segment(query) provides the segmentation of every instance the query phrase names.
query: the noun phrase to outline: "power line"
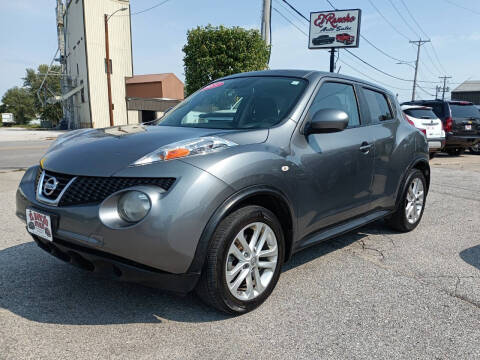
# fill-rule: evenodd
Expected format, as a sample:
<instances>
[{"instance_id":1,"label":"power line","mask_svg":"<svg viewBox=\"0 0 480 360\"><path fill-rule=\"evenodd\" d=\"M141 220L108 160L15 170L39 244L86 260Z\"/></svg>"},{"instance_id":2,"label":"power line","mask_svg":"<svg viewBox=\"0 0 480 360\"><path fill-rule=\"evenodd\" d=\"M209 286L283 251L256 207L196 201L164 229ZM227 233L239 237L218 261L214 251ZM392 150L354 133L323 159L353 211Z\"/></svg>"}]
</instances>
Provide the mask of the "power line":
<instances>
[{"instance_id":1,"label":"power line","mask_svg":"<svg viewBox=\"0 0 480 360\"><path fill-rule=\"evenodd\" d=\"M363 59L353 53L348 49L344 47L344 51L345 51L352 56L359 60L366 65L383 74L392 78L402 81L408 82L412 82L413 80L406 79L395 76L384 71L369 63ZM309 20L286 0L283 0L286 4L307 21L310 22ZM437 83L438 81L437 82L429 81L422 81L420 82L431 83ZM306 33L299 29L304 35L308 36ZM334 7L332 4L330 6Z\"/></svg>"},{"instance_id":2,"label":"power line","mask_svg":"<svg viewBox=\"0 0 480 360\"><path fill-rule=\"evenodd\" d=\"M480 15L480 11L475 10L456 3L452 1L448 0L443 0L446 2L459 8L461 8L468 11L478 15Z\"/></svg>"},{"instance_id":3,"label":"power line","mask_svg":"<svg viewBox=\"0 0 480 360\"><path fill-rule=\"evenodd\" d=\"M392 0L388 0L396 12L403 21L407 26L414 34L416 37L420 37L419 35L406 20L403 16L402 14L395 5Z\"/></svg>"},{"instance_id":4,"label":"power line","mask_svg":"<svg viewBox=\"0 0 480 360\"><path fill-rule=\"evenodd\" d=\"M393 56L387 53L386 52L375 45L364 36L361 34L360 33L360 37L364 40L370 45L378 51L389 58L399 62L407 62L407 61L400 59L396 58ZM330 0L326 0L331 7L335 10L337 10Z\"/></svg>"},{"instance_id":5,"label":"power line","mask_svg":"<svg viewBox=\"0 0 480 360\"><path fill-rule=\"evenodd\" d=\"M301 22L299 21L304 19L302 18L300 19L298 14L296 13L281 0L275 0L278 4L290 14L296 21Z\"/></svg>"},{"instance_id":6,"label":"power line","mask_svg":"<svg viewBox=\"0 0 480 360\"><path fill-rule=\"evenodd\" d=\"M275 11L288 22L303 34L308 37L308 34L301 29L288 18L276 8L273 5L272 8Z\"/></svg>"},{"instance_id":7,"label":"power line","mask_svg":"<svg viewBox=\"0 0 480 360\"><path fill-rule=\"evenodd\" d=\"M415 18L404 1L405 0L401 0L402 3L405 8L412 19L413 21L423 34L424 35L428 38L430 38L428 34L427 34L416 20ZM445 70L440 60L433 44L434 43L430 43L431 46L435 57L437 61L440 66L441 70L443 70L444 73L445 71ZM428 53L428 51L426 48L427 52L427 56L428 55L430 59L430 57ZM433 59L431 59L432 61L433 64Z\"/></svg>"},{"instance_id":8,"label":"power line","mask_svg":"<svg viewBox=\"0 0 480 360\"><path fill-rule=\"evenodd\" d=\"M401 36L407 40L410 41L410 38L398 30L380 11L374 4L371 0L368 0L371 5L384 20L387 24L389 24L391 28Z\"/></svg>"},{"instance_id":9,"label":"power line","mask_svg":"<svg viewBox=\"0 0 480 360\"><path fill-rule=\"evenodd\" d=\"M130 14L131 16L136 15L150 11L172 0L164 0L157 4L143 10L137 11ZM129 15L125 15L123 16L127 16Z\"/></svg>"},{"instance_id":10,"label":"power line","mask_svg":"<svg viewBox=\"0 0 480 360\"><path fill-rule=\"evenodd\" d=\"M288 2L289 1L284 0L282 1L286 4L294 11L300 16L307 21L310 22L310 21L311 20L306 17L299 11Z\"/></svg>"},{"instance_id":11,"label":"power line","mask_svg":"<svg viewBox=\"0 0 480 360\"><path fill-rule=\"evenodd\" d=\"M371 80L384 86L392 88L398 90L409 91L412 89L402 88L396 87L390 84L385 83L366 74L359 70L355 67L345 62L344 60L340 59L339 61L346 66L358 73Z\"/></svg>"}]
</instances>

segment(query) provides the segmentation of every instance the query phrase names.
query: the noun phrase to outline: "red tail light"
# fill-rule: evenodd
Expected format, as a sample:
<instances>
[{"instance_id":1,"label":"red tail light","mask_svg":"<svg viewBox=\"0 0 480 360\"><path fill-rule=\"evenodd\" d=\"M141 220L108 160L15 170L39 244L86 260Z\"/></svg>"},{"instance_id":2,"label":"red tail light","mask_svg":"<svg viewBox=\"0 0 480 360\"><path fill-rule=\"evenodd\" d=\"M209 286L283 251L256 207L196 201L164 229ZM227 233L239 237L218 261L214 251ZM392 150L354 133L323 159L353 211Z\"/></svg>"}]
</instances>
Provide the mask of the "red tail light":
<instances>
[{"instance_id":1,"label":"red tail light","mask_svg":"<svg viewBox=\"0 0 480 360\"><path fill-rule=\"evenodd\" d=\"M426 135L426 129L419 129L426 137L427 133Z\"/></svg>"},{"instance_id":2,"label":"red tail light","mask_svg":"<svg viewBox=\"0 0 480 360\"><path fill-rule=\"evenodd\" d=\"M445 132L451 132L452 130L453 122L451 117L448 117L445 122L445 124L444 128Z\"/></svg>"},{"instance_id":3,"label":"red tail light","mask_svg":"<svg viewBox=\"0 0 480 360\"><path fill-rule=\"evenodd\" d=\"M413 121L404 113L404 116L407 122L411 125L415 127L415 125Z\"/></svg>"}]
</instances>

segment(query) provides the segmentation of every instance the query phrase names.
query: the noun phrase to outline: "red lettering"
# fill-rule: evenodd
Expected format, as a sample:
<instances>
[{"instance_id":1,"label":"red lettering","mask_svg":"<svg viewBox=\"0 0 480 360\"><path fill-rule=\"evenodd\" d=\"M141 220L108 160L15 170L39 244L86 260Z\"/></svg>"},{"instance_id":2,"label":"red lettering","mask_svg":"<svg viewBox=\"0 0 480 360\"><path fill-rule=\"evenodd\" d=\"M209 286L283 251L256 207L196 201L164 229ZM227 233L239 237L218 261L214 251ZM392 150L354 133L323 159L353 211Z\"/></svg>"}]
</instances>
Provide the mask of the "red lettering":
<instances>
[{"instance_id":1,"label":"red lettering","mask_svg":"<svg viewBox=\"0 0 480 360\"><path fill-rule=\"evenodd\" d=\"M348 23L352 22L356 20L356 16L351 16L348 12L346 16L337 18L334 13L330 13L324 14L323 13L318 15L317 19L314 20L314 25L320 27L330 24L333 28L336 28L338 23Z\"/></svg>"}]
</instances>

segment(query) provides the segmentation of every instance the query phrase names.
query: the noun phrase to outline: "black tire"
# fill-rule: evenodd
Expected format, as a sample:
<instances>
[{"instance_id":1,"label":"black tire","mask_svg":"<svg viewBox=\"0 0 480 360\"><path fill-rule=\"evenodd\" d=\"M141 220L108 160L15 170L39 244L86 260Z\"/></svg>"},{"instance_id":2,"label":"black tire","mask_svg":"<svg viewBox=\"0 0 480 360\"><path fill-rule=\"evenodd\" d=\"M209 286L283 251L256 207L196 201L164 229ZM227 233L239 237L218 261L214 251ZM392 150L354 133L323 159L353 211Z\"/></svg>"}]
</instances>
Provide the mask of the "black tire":
<instances>
[{"instance_id":1,"label":"black tire","mask_svg":"<svg viewBox=\"0 0 480 360\"><path fill-rule=\"evenodd\" d=\"M480 143L477 143L477 144L469 148L470 153L478 155L480 154Z\"/></svg>"},{"instance_id":2,"label":"black tire","mask_svg":"<svg viewBox=\"0 0 480 360\"><path fill-rule=\"evenodd\" d=\"M416 169L411 169L409 173L405 182L406 186L400 196L401 196L398 202L398 207L396 211L386 219L386 223L392 228L400 232L407 232L411 231L417 227L420 222L422 218L425 206L427 191L425 176L420 170ZM420 179L423 185L424 193L423 207L422 207L420 215L417 221L413 224L408 221L406 213L407 198L407 194L412 182L416 177Z\"/></svg>"},{"instance_id":3,"label":"black tire","mask_svg":"<svg viewBox=\"0 0 480 360\"><path fill-rule=\"evenodd\" d=\"M434 158L435 157L435 153L431 153L430 152L429 157L430 160Z\"/></svg>"},{"instance_id":4,"label":"black tire","mask_svg":"<svg viewBox=\"0 0 480 360\"><path fill-rule=\"evenodd\" d=\"M448 149L446 152L451 156L458 156L462 154L463 153L463 149L459 148L451 148L453 149Z\"/></svg>"},{"instance_id":5,"label":"black tire","mask_svg":"<svg viewBox=\"0 0 480 360\"><path fill-rule=\"evenodd\" d=\"M223 312L235 315L243 314L253 310L259 306L266 300L273 290L279 278L284 257L285 247L285 241L281 225L275 215L267 209L259 206L253 206L244 207L234 212L221 221L211 239L205 263L200 280L196 288L196 293L206 304L210 305ZM231 294L226 281L225 275L225 269L228 251L237 234L246 226L253 222L262 222L268 225L273 231L277 239L278 255L277 264L270 282L262 293L252 300L244 301L238 299Z\"/></svg>"}]
</instances>

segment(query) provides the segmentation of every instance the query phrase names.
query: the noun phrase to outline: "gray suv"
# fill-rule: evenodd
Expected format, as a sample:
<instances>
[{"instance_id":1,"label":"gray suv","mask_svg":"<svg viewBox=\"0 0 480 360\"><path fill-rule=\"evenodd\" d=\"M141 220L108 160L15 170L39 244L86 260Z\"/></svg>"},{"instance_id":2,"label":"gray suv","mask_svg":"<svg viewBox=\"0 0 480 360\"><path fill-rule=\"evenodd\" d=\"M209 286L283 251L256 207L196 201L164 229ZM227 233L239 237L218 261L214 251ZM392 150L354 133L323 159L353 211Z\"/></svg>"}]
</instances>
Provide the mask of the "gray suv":
<instances>
[{"instance_id":1,"label":"gray suv","mask_svg":"<svg viewBox=\"0 0 480 360\"><path fill-rule=\"evenodd\" d=\"M53 144L39 164L27 170L18 188L16 214L25 221L27 229L39 247L60 259L94 273L183 293L195 290L204 301L222 311L233 314L244 313L258 307L272 292L280 276L282 264L298 251L382 218L397 231L410 231L418 225L422 216L430 180L427 142L423 134L405 121L394 95L379 86L358 79L324 72L293 70L276 70L239 74L220 79L201 89L171 110L166 116L152 124L77 130L62 136Z\"/></svg>"}]
</instances>

